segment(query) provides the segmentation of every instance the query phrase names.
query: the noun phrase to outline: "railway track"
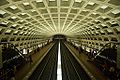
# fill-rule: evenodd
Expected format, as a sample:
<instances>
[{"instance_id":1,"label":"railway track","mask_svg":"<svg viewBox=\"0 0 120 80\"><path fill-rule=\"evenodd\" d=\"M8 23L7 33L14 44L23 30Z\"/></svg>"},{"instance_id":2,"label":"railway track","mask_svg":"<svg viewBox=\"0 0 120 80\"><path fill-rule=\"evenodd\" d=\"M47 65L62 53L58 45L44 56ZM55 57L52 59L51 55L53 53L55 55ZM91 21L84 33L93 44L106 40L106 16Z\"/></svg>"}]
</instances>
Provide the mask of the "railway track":
<instances>
[{"instance_id":1,"label":"railway track","mask_svg":"<svg viewBox=\"0 0 120 80\"><path fill-rule=\"evenodd\" d=\"M69 50L67 48L62 41L60 42L61 48L60 46L61 54L61 60L62 76L62 80L91 80L87 74L86 73L81 66L73 56ZM57 68L58 52L58 46L59 42L57 41L45 57L38 66L29 78L28 80L57 80Z\"/></svg>"},{"instance_id":2,"label":"railway track","mask_svg":"<svg viewBox=\"0 0 120 80\"><path fill-rule=\"evenodd\" d=\"M91 80L87 74L86 73L81 66L74 57L64 44L65 43L61 42L61 59L62 63L61 61L62 65L62 80Z\"/></svg>"},{"instance_id":3,"label":"railway track","mask_svg":"<svg viewBox=\"0 0 120 80\"><path fill-rule=\"evenodd\" d=\"M57 41L54 45L44 58L41 62L37 67L30 77L29 78L28 80L56 80L57 78L57 55L58 47L58 43Z\"/></svg>"}]
</instances>

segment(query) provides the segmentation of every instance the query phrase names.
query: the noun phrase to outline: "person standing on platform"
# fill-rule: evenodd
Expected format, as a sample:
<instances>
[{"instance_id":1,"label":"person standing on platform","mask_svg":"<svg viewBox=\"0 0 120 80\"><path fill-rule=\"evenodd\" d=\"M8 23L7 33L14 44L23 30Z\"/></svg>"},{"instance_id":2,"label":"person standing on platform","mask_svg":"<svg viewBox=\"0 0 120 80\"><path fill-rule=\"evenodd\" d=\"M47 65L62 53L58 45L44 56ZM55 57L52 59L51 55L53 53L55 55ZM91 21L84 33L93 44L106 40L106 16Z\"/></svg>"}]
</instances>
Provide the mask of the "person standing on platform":
<instances>
[{"instance_id":1,"label":"person standing on platform","mask_svg":"<svg viewBox=\"0 0 120 80\"><path fill-rule=\"evenodd\" d=\"M80 51L80 46L78 46L78 51L80 55L81 49Z\"/></svg>"},{"instance_id":2,"label":"person standing on platform","mask_svg":"<svg viewBox=\"0 0 120 80\"><path fill-rule=\"evenodd\" d=\"M31 54L29 57L30 63L31 64L33 62Z\"/></svg>"},{"instance_id":3,"label":"person standing on platform","mask_svg":"<svg viewBox=\"0 0 120 80\"><path fill-rule=\"evenodd\" d=\"M10 74L11 78L10 80L15 80L15 78L16 66L14 65L11 70Z\"/></svg>"}]
</instances>

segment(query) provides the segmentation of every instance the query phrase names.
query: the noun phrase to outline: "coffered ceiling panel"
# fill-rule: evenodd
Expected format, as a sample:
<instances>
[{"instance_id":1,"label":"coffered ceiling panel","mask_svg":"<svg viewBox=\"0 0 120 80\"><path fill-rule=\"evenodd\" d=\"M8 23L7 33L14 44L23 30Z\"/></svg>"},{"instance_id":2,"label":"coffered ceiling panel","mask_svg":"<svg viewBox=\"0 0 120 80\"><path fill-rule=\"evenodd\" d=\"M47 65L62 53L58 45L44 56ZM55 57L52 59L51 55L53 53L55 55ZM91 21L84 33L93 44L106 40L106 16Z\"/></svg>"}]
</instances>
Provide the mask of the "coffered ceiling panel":
<instances>
[{"instance_id":1,"label":"coffered ceiling panel","mask_svg":"<svg viewBox=\"0 0 120 80\"><path fill-rule=\"evenodd\" d=\"M2 36L7 35L18 35L16 36L24 35L28 36L29 35L39 36L40 35L47 36L51 36L57 34L63 34L69 36L78 36L85 37L84 34L95 35L99 35L99 36L103 35L110 36L111 34L115 36L116 36L117 39L120 40L120 38L118 38L120 34L120 1L118 0L0 0L0 33Z\"/></svg>"}]
</instances>

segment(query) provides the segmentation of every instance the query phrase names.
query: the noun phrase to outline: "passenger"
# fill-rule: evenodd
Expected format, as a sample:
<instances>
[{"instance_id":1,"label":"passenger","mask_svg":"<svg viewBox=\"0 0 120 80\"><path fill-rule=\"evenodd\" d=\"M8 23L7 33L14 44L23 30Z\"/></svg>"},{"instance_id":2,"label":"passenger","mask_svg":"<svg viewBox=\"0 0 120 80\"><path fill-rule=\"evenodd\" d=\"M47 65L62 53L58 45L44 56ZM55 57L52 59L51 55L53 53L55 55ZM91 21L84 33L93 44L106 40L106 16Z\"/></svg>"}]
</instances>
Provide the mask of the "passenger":
<instances>
[{"instance_id":1,"label":"passenger","mask_svg":"<svg viewBox=\"0 0 120 80\"><path fill-rule=\"evenodd\" d=\"M78 47L79 55L82 51L83 53L83 51L81 46Z\"/></svg>"},{"instance_id":2,"label":"passenger","mask_svg":"<svg viewBox=\"0 0 120 80\"><path fill-rule=\"evenodd\" d=\"M117 79L120 80L120 70L118 70L117 75Z\"/></svg>"},{"instance_id":3,"label":"passenger","mask_svg":"<svg viewBox=\"0 0 120 80\"><path fill-rule=\"evenodd\" d=\"M31 64L33 62L31 54L29 57L30 63Z\"/></svg>"},{"instance_id":4,"label":"passenger","mask_svg":"<svg viewBox=\"0 0 120 80\"><path fill-rule=\"evenodd\" d=\"M115 73L115 69L112 65L109 70L109 73L108 73L111 80L116 80L117 75Z\"/></svg>"},{"instance_id":5,"label":"passenger","mask_svg":"<svg viewBox=\"0 0 120 80\"><path fill-rule=\"evenodd\" d=\"M88 59L92 59L91 58L92 49L90 47L90 52L88 54Z\"/></svg>"},{"instance_id":6,"label":"passenger","mask_svg":"<svg viewBox=\"0 0 120 80\"><path fill-rule=\"evenodd\" d=\"M103 69L102 70L105 75L107 75L108 70L108 66L106 61L105 60L102 66Z\"/></svg>"},{"instance_id":7,"label":"passenger","mask_svg":"<svg viewBox=\"0 0 120 80\"><path fill-rule=\"evenodd\" d=\"M82 47L80 48L81 52L83 52L83 48Z\"/></svg>"},{"instance_id":8,"label":"passenger","mask_svg":"<svg viewBox=\"0 0 120 80\"><path fill-rule=\"evenodd\" d=\"M93 61L93 56L92 58L93 53L93 49L91 48L90 47L90 52L88 54L88 60L86 61L91 61L89 62Z\"/></svg>"},{"instance_id":9,"label":"passenger","mask_svg":"<svg viewBox=\"0 0 120 80\"><path fill-rule=\"evenodd\" d=\"M15 72L14 68L15 70L14 66L16 65L14 65L11 70L10 75L11 79L10 77L10 80L15 80Z\"/></svg>"},{"instance_id":10,"label":"passenger","mask_svg":"<svg viewBox=\"0 0 120 80\"><path fill-rule=\"evenodd\" d=\"M92 55L93 58L97 53L97 51L94 47Z\"/></svg>"}]
</instances>

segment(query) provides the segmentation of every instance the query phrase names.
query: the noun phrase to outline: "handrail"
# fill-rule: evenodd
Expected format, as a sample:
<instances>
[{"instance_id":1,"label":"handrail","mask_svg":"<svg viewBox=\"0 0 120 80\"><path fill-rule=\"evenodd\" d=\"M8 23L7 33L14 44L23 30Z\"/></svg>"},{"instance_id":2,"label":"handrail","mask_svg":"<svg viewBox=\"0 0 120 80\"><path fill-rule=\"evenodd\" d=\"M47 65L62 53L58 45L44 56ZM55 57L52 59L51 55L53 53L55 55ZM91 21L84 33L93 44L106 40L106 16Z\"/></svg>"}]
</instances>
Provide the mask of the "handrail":
<instances>
[{"instance_id":1,"label":"handrail","mask_svg":"<svg viewBox=\"0 0 120 80\"><path fill-rule=\"evenodd\" d=\"M120 44L120 42L111 42L107 43L99 50L95 56L96 59L96 56L100 54L101 50L102 52L104 48L105 50L105 47L109 45L110 43L110 45L113 44Z\"/></svg>"},{"instance_id":2,"label":"handrail","mask_svg":"<svg viewBox=\"0 0 120 80\"><path fill-rule=\"evenodd\" d=\"M20 57L25 58L21 52L11 43L7 42L0 42L0 44L10 44L16 51L17 49L17 52L22 56Z\"/></svg>"}]
</instances>

